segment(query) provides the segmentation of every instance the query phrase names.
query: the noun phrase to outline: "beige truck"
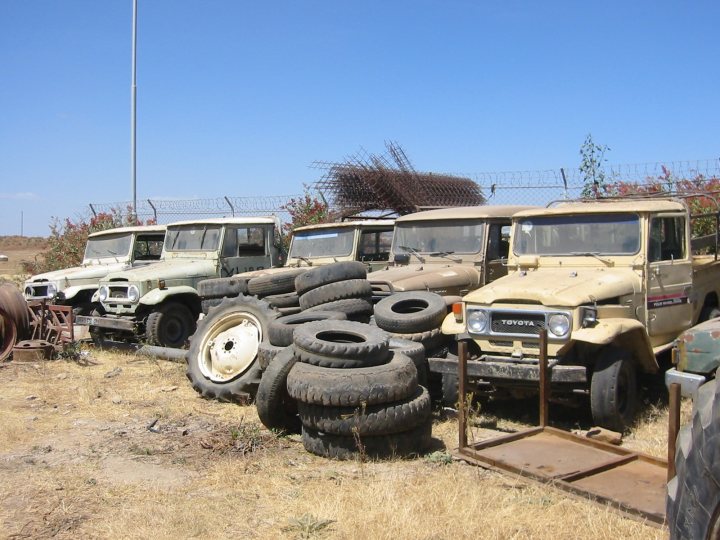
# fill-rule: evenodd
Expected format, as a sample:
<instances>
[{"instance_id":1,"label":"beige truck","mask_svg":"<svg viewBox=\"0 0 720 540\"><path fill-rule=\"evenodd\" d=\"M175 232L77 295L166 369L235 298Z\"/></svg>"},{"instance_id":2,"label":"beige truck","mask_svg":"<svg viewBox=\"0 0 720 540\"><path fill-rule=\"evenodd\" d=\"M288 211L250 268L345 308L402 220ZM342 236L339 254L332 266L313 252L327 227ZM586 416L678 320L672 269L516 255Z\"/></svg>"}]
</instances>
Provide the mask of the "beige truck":
<instances>
[{"instance_id":1,"label":"beige truck","mask_svg":"<svg viewBox=\"0 0 720 540\"><path fill-rule=\"evenodd\" d=\"M539 335L546 330L552 399L563 402L589 398L594 423L622 432L631 424L638 406L638 374L658 372L657 355L671 347L676 336L717 309L720 290L720 264L714 254L696 254L692 249L717 245L717 232L693 243L690 211L683 199L667 197L556 203L547 208L520 212L513 217L512 242L508 263L511 273L464 297L462 303L443 323L443 332L469 342L468 376L476 391L521 396L537 391L539 378ZM431 369L449 378L457 375L457 361L446 359L431 362ZM699 218L717 223L715 214Z\"/></svg>"}]
</instances>

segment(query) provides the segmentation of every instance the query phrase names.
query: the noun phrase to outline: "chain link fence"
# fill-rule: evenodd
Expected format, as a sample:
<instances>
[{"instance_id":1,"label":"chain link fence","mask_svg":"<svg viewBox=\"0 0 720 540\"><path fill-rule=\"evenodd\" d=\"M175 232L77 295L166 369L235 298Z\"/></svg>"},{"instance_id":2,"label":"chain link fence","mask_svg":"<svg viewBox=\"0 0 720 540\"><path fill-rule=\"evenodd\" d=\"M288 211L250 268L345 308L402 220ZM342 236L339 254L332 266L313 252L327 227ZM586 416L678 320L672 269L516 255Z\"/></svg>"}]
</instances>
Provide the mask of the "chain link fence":
<instances>
[{"instance_id":1,"label":"chain link fence","mask_svg":"<svg viewBox=\"0 0 720 540\"><path fill-rule=\"evenodd\" d=\"M479 173L459 175L473 179L480 187L489 204L536 205L545 205L552 201L580 197L585 183L584 177L577 168L561 168L548 170ZM137 202L137 218L143 221L152 219L161 224L188 219L240 216L275 216L283 223L289 222L290 217L285 207L291 199L297 199L304 195L242 197L223 197L204 199L148 199ZM611 165L602 167L607 186L621 182L641 185L661 181L666 184L681 180L701 180L720 179L720 160L698 160L694 161L661 162L637 164ZM103 212L126 211L133 204L127 201L109 203L89 203L89 217Z\"/></svg>"}]
</instances>

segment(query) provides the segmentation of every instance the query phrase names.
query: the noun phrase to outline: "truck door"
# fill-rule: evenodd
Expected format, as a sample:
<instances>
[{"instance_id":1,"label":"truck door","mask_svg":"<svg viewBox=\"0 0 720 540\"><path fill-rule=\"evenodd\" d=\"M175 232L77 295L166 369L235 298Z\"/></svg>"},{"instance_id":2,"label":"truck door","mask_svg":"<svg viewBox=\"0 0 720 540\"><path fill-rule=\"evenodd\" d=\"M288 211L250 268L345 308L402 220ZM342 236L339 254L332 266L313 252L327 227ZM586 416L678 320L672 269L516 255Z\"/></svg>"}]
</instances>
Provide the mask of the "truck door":
<instances>
[{"instance_id":1,"label":"truck door","mask_svg":"<svg viewBox=\"0 0 720 540\"><path fill-rule=\"evenodd\" d=\"M507 262L509 251L509 245L510 231L511 227L510 223L491 223L488 228L488 234L486 254L485 258L486 264L485 278L485 283L489 283L508 273Z\"/></svg>"},{"instance_id":2,"label":"truck door","mask_svg":"<svg viewBox=\"0 0 720 540\"><path fill-rule=\"evenodd\" d=\"M221 270L222 276L229 276L244 272L268 268L270 264L270 255L268 241L267 225L250 225L240 225L228 226L225 233L221 257Z\"/></svg>"},{"instance_id":3,"label":"truck door","mask_svg":"<svg viewBox=\"0 0 720 540\"><path fill-rule=\"evenodd\" d=\"M692 264L688 242L687 221L685 215L659 215L651 217L648 239L648 280L646 306L647 310L647 327L653 345L662 344L675 337L678 332L692 325L692 306L690 299L692 284Z\"/></svg>"}]
</instances>

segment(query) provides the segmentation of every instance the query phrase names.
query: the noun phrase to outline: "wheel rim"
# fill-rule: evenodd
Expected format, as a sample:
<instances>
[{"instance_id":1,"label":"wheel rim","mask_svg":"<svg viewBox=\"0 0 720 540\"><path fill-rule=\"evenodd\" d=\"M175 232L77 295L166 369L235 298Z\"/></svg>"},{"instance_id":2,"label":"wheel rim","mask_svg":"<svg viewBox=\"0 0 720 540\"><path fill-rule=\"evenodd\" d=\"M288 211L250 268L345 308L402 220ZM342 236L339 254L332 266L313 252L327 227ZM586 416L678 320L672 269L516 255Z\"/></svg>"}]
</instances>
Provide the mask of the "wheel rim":
<instances>
[{"instance_id":1,"label":"wheel rim","mask_svg":"<svg viewBox=\"0 0 720 540\"><path fill-rule=\"evenodd\" d=\"M247 313L234 313L218 319L204 334L198 355L199 367L202 374L212 381L221 383L229 381L247 371L256 359L260 342L262 341L262 326L257 318Z\"/></svg>"}]
</instances>

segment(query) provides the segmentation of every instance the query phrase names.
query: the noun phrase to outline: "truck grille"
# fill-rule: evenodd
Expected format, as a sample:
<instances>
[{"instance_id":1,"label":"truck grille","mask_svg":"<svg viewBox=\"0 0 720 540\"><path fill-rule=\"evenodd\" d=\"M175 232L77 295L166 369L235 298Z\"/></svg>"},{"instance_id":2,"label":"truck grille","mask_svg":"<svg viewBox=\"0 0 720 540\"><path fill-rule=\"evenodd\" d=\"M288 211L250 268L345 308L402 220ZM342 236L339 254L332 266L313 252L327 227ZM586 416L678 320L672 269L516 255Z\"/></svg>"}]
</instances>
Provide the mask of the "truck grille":
<instances>
[{"instance_id":1,"label":"truck grille","mask_svg":"<svg viewBox=\"0 0 720 540\"><path fill-rule=\"evenodd\" d=\"M26 286L25 290L25 294L26 298L48 298L48 288L47 284L34 284Z\"/></svg>"},{"instance_id":2,"label":"truck grille","mask_svg":"<svg viewBox=\"0 0 720 540\"><path fill-rule=\"evenodd\" d=\"M525 335L538 336L545 327L545 315L542 313L526 313L515 311L511 312L492 312L491 317L491 331L495 334L504 334Z\"/></svg>"},{"instance_id":3,"label":"truck grille","mask_svg":"<svg viewBox=\"0 0 720 540\"><path fill-rule=\"evenodd\" d=\"M128 295L128 286L109 286L109 299L127 299Z\"/></svg>"}]
</instances>

